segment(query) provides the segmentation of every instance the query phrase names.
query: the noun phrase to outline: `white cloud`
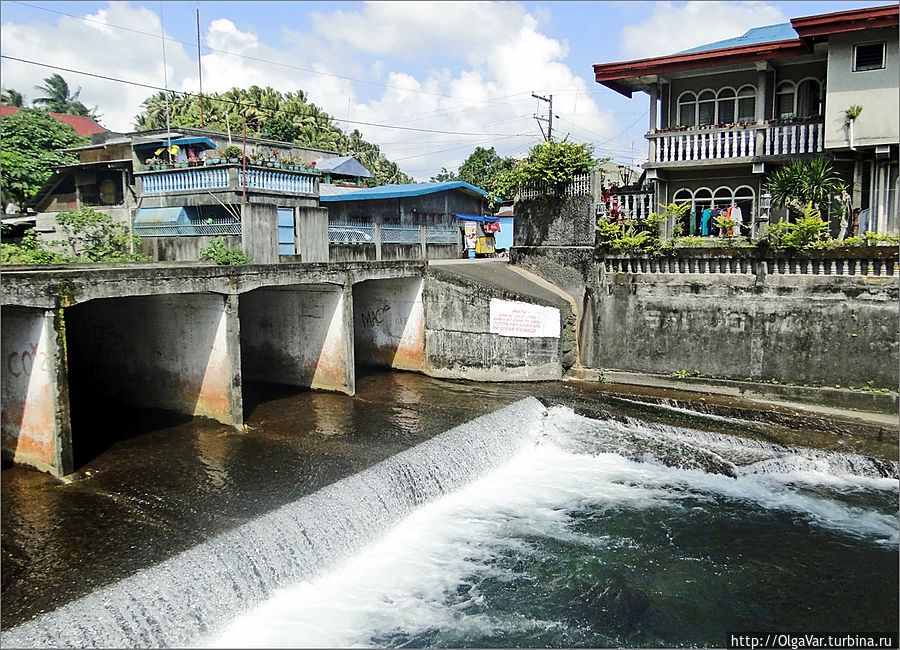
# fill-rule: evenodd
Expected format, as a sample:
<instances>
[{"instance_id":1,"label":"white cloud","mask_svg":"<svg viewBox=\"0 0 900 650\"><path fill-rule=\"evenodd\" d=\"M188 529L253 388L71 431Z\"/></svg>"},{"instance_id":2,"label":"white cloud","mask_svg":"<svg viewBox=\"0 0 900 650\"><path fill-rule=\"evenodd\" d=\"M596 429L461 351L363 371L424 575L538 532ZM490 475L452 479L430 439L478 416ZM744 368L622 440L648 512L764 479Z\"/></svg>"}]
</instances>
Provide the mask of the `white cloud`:
<instances>
[{"instance_id":1,"label":"white cloud","mask_svg":"<svg viewBox=\"0 0 900 650\"><path fill-rule=\"evenodd\" d=\"M622 53L627 60L670 54L701 45L742 35L750 28L788 22L781 10L764 2L702 1L693 0L685 3L657 2L649 16L640 23L625 27L622 31Z\"/></svg>"},{"instance_id":2,"label":"white cloud","mask_svg":"<svg viewBox=\"0 0 900 650\"><path fill-rule=\"evenodd\" d=\"M309 98L337 118L383 124L476 135L420 132L337 122L345 130L357 128L408 173L423 181L443 167L456 168L477 145L494 146L504 155L524 153L541 135L532 117L537 105L530 93L554 94L555 132L579 140L597 140L614 134L612 115L598 107L589 93L594 88L565 64L569 45L540 32L548 16L531 14L519 3L459 3L405 2L368 4L355 11L341 9L327 14L316 14L308 31L282 30L280 43L271 42L271 35L240 27L223 15L212 16L205 30L205 42L212 48L236 53L248 58L207 51L202 57L204 91L219 91L256 84L284 91L303 89ZM161 86L163 82L160 39L66 17L54 25L3 23L4 52L11 55ZM142 100L154 91L62 72L72 86L83 86L82 98L88 105L99 104L106 126L115 130L129 130ZM151 33L160 31L159 16L152 11L117 2L88 18ZM198 83L192 48L167 41L169 87L196 92ZM51 70L2 61L4 85L26 93ZM333 75L383 84L370 85ZM253 58L284 63L276 66ZM545 104L536 108L546 115Z\"/></svg>"},{"instance_id":3,"label":"white cloud","mask_svg":"<svg viewBox=\"0 0 900 650\"><path fill-rule=\"evenodd\" d=\"M4 53L16 57L78 70L82 70L162 87L164 83L161 39L110 27L116 25L148 33L159 33L161 28L159 17L155 12L121 3L111 3L108 8L85 16L90 22L67 17L61 17L56 25L4 23L2 27ZM73 91L82 87L80 98L89 108L98 105L103 124L114 130L129 130L134 117L140 110L140 104L153 90L61 71ZM3 86L21 91L29 101L42 94L33 88L54 72L54 70L4 59L2 63ZM167 69L170 81L183 77L193 64L182 45L166 41Z\"/></svg>"}]
</instances>

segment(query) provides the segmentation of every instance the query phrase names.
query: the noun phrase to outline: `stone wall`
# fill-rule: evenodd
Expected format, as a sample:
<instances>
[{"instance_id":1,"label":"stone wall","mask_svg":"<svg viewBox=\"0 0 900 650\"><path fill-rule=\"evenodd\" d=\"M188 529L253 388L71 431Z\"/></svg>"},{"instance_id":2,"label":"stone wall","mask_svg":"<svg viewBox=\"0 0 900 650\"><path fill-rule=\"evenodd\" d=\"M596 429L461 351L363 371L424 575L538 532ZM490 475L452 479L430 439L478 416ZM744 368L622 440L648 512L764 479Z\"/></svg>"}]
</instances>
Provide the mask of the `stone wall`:
<instances>
[{"instance_id":1,"label":"stone wall","mask_svg":"<svg viewBox=\"0 0 900 650\"><path fill-rule=\"evenodd\" d=\"M426 276L425 295L425 341L426 373L433 376L484 381L552 380L561 378L563 372L561 339L557 337L528 337L504 336L490 331L490 302L495 299L550 306L558 311L562 331L565 325L563 312L568 313L568 303L554 296L539 299L521 292L509 290L472 278L430 267Z\"/></svg>"},{"instance_id":2,"label":"stone wall","mask_svg":"<svg viewBox=\"0 0 900 650\"><path fill-rule=\"evenodd\" d=\"M217 236L174 236L170 237L144 237L140 238L141 251L153 261L186 262L200 260L200 249L209 245ZM234 248L241 248L241 236L237 235L224 236L227 246Z\"/></svg>"},{"instance_id":3,"label":"stone wall","mask_svg":"<svg viewBox=\"0 0 900 650\"><path fill-rule=\"evenodd\" d=\"M595 238L592 213L593 201L592 196L582 196L563 198L545 196L529 200L519 201L515 204L514 237L514 246L593 246Z\"/></svg>"}]
</instances>

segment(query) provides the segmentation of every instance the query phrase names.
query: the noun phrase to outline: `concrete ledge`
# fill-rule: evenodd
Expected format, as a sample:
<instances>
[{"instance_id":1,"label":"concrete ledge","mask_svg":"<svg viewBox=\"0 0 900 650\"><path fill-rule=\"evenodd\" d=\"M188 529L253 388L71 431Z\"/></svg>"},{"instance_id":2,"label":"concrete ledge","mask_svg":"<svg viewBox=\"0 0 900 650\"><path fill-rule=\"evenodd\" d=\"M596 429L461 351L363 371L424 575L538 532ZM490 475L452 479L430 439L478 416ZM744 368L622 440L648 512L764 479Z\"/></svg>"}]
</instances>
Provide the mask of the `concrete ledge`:
<instances>
[{"instance_id":1,"label":"concrete ledge","mask_svg":"<svg viewBox=\"0 0 900 650\"><path fill-rule=\"evenodd\" d=\"M898 392L874 393L827 387L794 386L722 379L694 378L677 379L663 375L616 371L604 371L605 380L611 383L654 387L695 392L702 392L784 404L796 407L800 404L815 406L817 411L828 410L856 411L889 415L885 422L889 424L897 424L898 402ZM568 374L574 378L588 380L599 380L601 372L595 369L574 369Z\"/></svg>"}]
</instances>

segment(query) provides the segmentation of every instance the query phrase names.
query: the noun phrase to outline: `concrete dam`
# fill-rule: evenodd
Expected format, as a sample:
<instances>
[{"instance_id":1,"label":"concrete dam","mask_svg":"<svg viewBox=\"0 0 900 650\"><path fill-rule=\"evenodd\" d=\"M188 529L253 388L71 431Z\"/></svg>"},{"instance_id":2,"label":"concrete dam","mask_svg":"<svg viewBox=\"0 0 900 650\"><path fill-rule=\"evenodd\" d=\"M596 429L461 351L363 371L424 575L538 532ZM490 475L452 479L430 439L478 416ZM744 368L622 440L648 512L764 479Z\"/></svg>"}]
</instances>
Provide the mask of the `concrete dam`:
<instances>
[{"instance_id":1,"label":"concrete dam","mask_svg":"<svg viewBox=\"0 0 900 650\"><path fill-rule=\"evenodd\" d=\"M78 429L84 413L115 403L205 417L241 429L244 423L243 382L260 381L354 395L356 367L369 366L422 372L437 377L503 381L559 379L574 361L573 320L569 303L557 292L501 263L428 265L423 262L340 263L263 265L235 268L193 265L123 266L85 269L11 270L3 272L2 310L3 455L10 460L61 476L72 472L83 432Z\"/></svg>"}]
</instances>

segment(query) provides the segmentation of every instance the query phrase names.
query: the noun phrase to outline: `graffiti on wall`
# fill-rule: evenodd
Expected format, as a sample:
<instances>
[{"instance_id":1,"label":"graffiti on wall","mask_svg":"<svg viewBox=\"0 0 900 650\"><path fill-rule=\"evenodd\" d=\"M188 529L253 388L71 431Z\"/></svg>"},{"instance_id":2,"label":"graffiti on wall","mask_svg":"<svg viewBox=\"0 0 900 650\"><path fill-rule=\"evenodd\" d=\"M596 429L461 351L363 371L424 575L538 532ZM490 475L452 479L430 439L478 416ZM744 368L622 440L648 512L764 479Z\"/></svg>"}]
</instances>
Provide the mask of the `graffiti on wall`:
<instances>
[{"instance_id":1,"label":"graffiti on wall","mask_svg":"<svg viewBox=\"0 0 900 650\"><path fill-rule=\"evenodd\" d=\"M36 366L42 372L47 372L49 367L47 356L46 352L38 352L38 342L30 343L29 348L10 352L6 357L6 369L13 378L30 377Z\"/></svg>"}]
</instances>

